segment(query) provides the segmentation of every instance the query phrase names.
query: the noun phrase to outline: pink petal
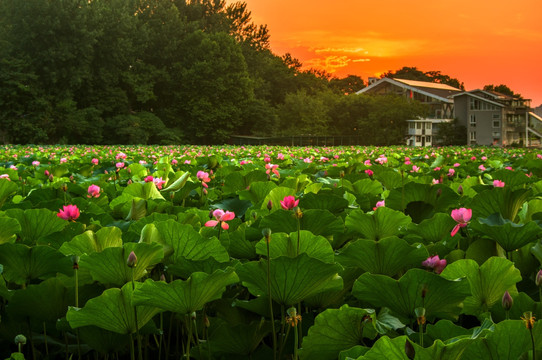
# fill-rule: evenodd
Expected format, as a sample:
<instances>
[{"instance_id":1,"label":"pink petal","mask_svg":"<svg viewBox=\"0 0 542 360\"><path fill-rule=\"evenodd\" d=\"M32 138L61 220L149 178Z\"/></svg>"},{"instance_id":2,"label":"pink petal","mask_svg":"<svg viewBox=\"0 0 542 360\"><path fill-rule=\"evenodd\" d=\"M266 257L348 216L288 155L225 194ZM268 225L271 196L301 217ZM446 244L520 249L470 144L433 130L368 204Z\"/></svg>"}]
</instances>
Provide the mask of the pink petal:
<instances>
[{"instance_id":1,"label":"pink petal","mask_svg":"<svg viewBox=\"0 0 542 360\"><path fill-rule=\"evenodd\" d=\"M456 235L456 234L459 230L460 229L460 225L458 223L455 227L454 225L453 231L452 229L451 234L452 237Z\"/></svg>"},{"instance_id":2,"label":"pink petal","mask_svg":"<svg viewBox=\"0 0 542 360\"><path fill-rule=\"evenodd\" d=\"M225 222L221 222L221 225L222 229L227 230L229 229L229 225Z\"/></svg>"},{"instance_id":3,"label":"pink petal","mask_svg":"<svg viewBox=\"0 0 542 360\"><path fill-rule=\"evenodd\" d=\"M204 225L204 226L209 227L213 227L217 225L218 223L218 221L214 220L211 220L207 221Z\"/></svg>"},{"instance_id":4,"label":"pink petal","mask_svg":"<svg viewBox=\"0 0 542 360\"><path fill-rule=\"evenodd\" d=\"M227 221L232 220L235 218L235 213L233 212L226 211L226 213L222 216L221 220L223 221Z\"/></svg>"}]
</instances>

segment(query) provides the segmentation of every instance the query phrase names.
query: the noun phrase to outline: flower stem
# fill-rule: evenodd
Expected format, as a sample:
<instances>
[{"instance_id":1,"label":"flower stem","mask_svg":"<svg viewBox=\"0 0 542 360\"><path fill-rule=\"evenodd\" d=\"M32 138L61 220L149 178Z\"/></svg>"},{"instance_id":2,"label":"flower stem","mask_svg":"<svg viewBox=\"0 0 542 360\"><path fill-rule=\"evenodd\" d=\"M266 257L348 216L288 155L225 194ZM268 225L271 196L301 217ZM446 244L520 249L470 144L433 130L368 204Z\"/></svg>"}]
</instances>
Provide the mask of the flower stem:
<instances>
[{"instance_id":1,"label":"flower stem","mask_svg":"<svg viewBox=\"0 0 542 360\"><path fill-rule=\"evenodd\" d=\"M271 294L271 290L270 267L270 254L269 241L270 240L266 239L267 251L267 287L269 302L270 315L271 319L272 330L273 352L273 359L276 360L277 355L276 332L274 319L273 308L273 303Z\"/></svg>"},{"instance_id":2,"label":"flower stem","mask_svg":"<svg viewBox=\"0 0 542 360\"><path fill-rule=\"evenodd\" d=\"M533 354L532 360L536 360L536 353L535 342L533 334L533 331L531 327L529 330L530 331L530 335L532 344L532 348Z\"/></svg>"},{"instance_id":3,"label":"flower stem","mask_svg":"<svg viewBox=\"0 0 542 360\"><path fill-rule=\"evenodd\" d=\"M137 314L137 308L138 307L134 306L134 316L136 331L137 340L138 344L138 360L142 360L142 348L141 337L139 331L138 321ZM136 290L135 289L134 274L134 267L131 267L132 283L132 291Z\"/></svg>"},{"instance_id":4,"label":"flower stem","mask_svg":"<svg viewBox=\"0 0 542 360\"><path fill-rule=\"evenodd\" d=\"M295 325L294 330L294 349L293 360L297 360L298 358L298 352L299 340L298 327L299 326Z\"/></svg>"}]
</instances>

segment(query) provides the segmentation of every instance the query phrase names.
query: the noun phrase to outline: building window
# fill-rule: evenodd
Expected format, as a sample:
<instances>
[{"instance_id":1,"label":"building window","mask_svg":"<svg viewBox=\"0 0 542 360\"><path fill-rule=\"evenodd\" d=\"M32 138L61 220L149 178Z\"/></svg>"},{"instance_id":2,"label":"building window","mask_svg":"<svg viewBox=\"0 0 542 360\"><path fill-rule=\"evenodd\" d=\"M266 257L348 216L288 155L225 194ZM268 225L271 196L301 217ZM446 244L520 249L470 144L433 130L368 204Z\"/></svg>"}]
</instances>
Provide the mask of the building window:
<instances>
[{"instance_id":1,"label":"building window","mask_svg":"<svg viewBox=\"0 0 542 360\"><path fill-rule=\"evenodd\" d=\"M494 119L500 119L500 114L493 114L492 117Z\"/></svg>"},{"instance_id":2,"label":"building window","mask_svg":"<svg viewBox=\"0 0 542 360\"><path fill-rule=\"evenodd\" d=\"M416 142L421 142L421 136L416 136Z\"/></svg>"},{"instance_id":3,"label":"building window","mask_svg":"<svg viewBox=\"0 0 542 360\"><path fill-rule=\"evenodd\" d=\"M427 122L426 124L426 128L427 130L431 130L432 126L432 123L431 122Z\"/></svg>"},{"instance_id":4,"label":"building window","mask_svg":"<svg viewBox=\"0 0 542 360\"><path fill-rule=\"evenodd\" d=\"M415 123L411 122L409 124L409 129L415 129Z\"/></svg>"},{"instance_id":5,"label":"building window","mask_svg":"<svg viewBox=\"0 0 542 360\"><path fill-rule=\"evenodd\" d=\"M431 142L431 136L426 136L426 142L429 143Z\"/></svg>"},{"instance_id":6,"label":"building window","mask_svg":"<svg viewBox=\"0 0 542 360\"><path fill-rule=\"evenodd\" d=\"M476 115L472 114L470 116L470 126L472 127L476 127Z\"/></svg>"},{"instance_id":7,"label":"building window","mask_svg":"<svg viewBox=\"0 0 542 360\"><path fill-rule=\"evenodd\" d=\"M470 132L470 140L472 141L476 141L476 132Z\"/></svg>"},{"instance_id":8,"label":"building window","mask_svg":"<svg viewBox=\"0 0 542 360\"><path fill-rule=\"evenodd\" d=\"M493 128L500 128L500 120L493 120Z\"/></svg>"},{"instance_id":9,"label":"building window","mask_svg":"<svg viewBox=\"0 0 542 360\"><path fill-rule=\"evenodd\" d=\"M418 129L422 129L422 123L421 122L417 122L416 124L416 128Z\"/></svg>"}]
</instances>

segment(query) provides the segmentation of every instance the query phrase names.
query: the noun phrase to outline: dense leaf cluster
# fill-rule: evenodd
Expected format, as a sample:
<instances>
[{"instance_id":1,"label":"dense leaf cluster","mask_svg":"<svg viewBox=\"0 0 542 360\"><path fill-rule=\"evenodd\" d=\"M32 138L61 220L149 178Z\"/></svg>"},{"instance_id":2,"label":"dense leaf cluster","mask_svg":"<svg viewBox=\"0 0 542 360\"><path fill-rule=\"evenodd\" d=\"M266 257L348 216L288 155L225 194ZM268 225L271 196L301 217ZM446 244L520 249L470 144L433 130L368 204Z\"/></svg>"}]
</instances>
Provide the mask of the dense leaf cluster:
<instances>
[{"instance_id":1,"label":"dense leaf cluster","mask_svg":"<svg viewBox=\"0 0 542 360\"><path fill-rule=\"evenodd\" d=\"M345 96L361 89L365 85L359 77L333 78L323 72L301 70L301 63L287 54L281 58L270 51L268 27L254 24L245 3L237 3L227 6L223 0L26 0L2 0L0 7L0 143L85 143L89 144L226 143L231 134L250 135L345 135L368 134L367 142L375 145L398 144L403 142L404 119L423 114L424 109L397 98L372 99L366 96Z\"/></svg>"}]
</instances>

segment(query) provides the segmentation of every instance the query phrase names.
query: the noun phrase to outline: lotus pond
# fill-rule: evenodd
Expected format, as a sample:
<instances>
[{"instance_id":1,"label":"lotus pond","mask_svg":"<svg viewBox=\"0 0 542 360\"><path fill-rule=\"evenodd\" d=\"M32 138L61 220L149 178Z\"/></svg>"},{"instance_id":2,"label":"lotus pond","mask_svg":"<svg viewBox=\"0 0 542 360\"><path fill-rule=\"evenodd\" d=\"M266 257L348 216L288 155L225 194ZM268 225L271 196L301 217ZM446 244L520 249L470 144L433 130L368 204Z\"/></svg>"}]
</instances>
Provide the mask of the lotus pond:
<instances>
[{"instance_id":1,"label":"lotus pond","mask_svg":"<svg viewBox=\"0 0 542 360\"><path fill-rule=\"evenodd\" d=\"M0 358L27 359L345 359L542 359L542 269L542 154L540 150L488 148L267 147L121 146L2 146L0 154Z\"/></svg>"}]
</instances>

